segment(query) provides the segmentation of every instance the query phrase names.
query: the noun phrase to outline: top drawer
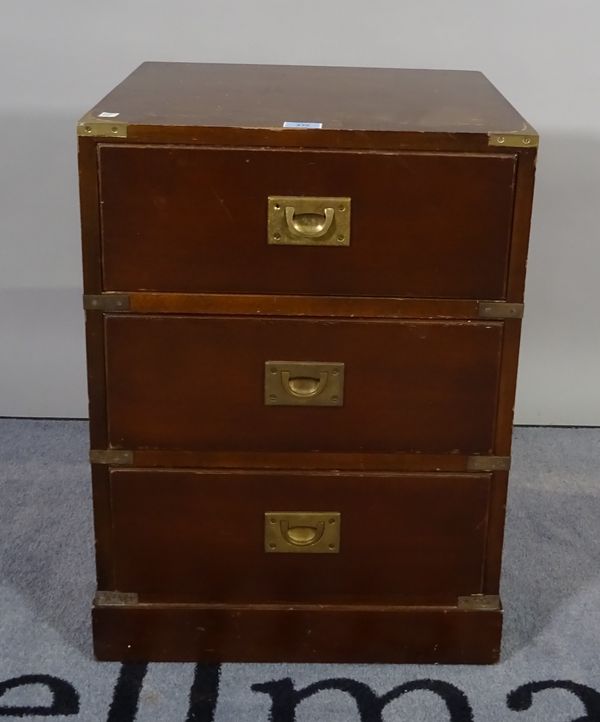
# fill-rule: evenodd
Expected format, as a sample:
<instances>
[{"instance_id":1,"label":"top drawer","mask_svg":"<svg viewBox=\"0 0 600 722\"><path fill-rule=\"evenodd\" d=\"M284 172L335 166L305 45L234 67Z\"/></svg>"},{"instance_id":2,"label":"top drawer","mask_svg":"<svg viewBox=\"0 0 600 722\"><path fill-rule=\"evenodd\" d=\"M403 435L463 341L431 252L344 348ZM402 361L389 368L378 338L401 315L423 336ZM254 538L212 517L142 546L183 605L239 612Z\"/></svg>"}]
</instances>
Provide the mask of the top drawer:
<instances>
[{"instance_id":1,"label":"top drawer","mask_svg":"<svg viewBox=\"0 0 600 722\"><path fill-rule=\"evenodd\" d=\"M256 293L497 299L504 299L510 241L516 160L514 155L443 154L398 152L319 151L171 146L101 145L99 149L100 187L104 289L112 291L144 290L161 292ZM268 196L350 197L350 245L285 245L268 243Z\"/></svg>"}]
</instances>

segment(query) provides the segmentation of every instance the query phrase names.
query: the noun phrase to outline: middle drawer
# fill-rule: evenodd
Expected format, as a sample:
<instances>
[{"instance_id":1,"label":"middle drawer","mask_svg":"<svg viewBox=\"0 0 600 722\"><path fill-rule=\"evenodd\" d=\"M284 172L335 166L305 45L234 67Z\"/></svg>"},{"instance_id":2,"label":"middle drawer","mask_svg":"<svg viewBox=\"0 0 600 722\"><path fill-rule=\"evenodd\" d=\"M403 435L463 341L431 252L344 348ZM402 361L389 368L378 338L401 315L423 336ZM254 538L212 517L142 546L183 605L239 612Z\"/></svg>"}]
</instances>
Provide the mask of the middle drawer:
<instances>
[{"instance_id":1,"label":"middle drawer","mask_svg":"<svg viewBox=\"0 0 600 722\"><path fill-rule=\"evenodd\" d=\"M115 315L105 316L108 423L109 444L115 448L146 448L221 451L309 452L405 452L485 454L493 451L503 332L503 322L476 321L334 320L220 317ZM283 406L272 402L272 396L283 397Z\"/></svg>"}]
</instances>

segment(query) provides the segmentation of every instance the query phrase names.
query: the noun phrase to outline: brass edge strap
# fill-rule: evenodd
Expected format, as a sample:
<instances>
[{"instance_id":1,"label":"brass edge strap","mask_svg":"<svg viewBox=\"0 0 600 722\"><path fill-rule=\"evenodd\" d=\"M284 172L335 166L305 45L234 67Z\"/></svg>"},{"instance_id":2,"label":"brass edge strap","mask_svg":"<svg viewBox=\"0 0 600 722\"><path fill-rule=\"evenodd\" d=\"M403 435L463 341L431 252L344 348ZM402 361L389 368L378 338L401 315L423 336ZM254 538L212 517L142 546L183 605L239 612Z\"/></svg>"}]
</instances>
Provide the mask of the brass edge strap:
<instances>
[{"instance_id":1,"label":"brass edge strap","mask_svg":"<svg viewBox=\"0 0 600 722\"><path fill-rule=\"evenodd\" d=\"M509 319L511 318L518 319L523 318L524 304L520 303L497 302L491 301L478 301L478 314L480 318L499 319Z\"/></svg>"},{"instance_id":2,"label":"brass edge strap","mask_svg":"<svg viewBox=\"0 0 600 722\"><path fill-rule=\"evenodd\" d=\"M134 593L113 591L97 591L94 600L94 605L99 606L125 606L135 604L137 604L139 600L138 594Z\"/></svg>"},{"instance_id":3,"label":"brass edge strap","mask_svg":"<svg viewBox=\"0 0 600 722\"><path fill-rule=\"evenodd\" d=\"M494 595L474 594L475 595L463 596L458 597L457 605L459 609L474 611L500 611L501 609L500 599L498 595Z\"/></svg>"},{"instance_id":4,"label":"brass edge strap","mask_svg":"<svg viewBox=\"0 0 600 722\"><path fill-rule=\"evenodd\" d=\"M469 456L467 459L467 471L504 471L510 469L510 457L496 456Z\"/></svg>"},{"instance_id":5,"label":"brass edge strap","mask_svg":"<svg viewBox=\"0 0 600 722\"><path fill-rule=\"evenodd\" d=\"M83 295L83 306L85 310L94 310L111 312L118 311L126 311L130 309L130 298L128 294L108 293L107 294L87 295Z\"/></svg>"},{"instance_id":6,"label":"brass edge strap","mask_svg":"<svg viewBox=\"0 0 600 722\"><path fill-rule=\"evenodd\" d=\"M133 464L133 452L129 450L114 449L102 450L95 449L97 450L91 450L89 458L91 464L102 464L120 466Z\"/></svg>"},{"instance_id":7,"label":"brass edge strap","mask_svg":"<svg viewBox=\"0 0 600 722\"><path fill-rule=\"evenodd\" d=\"M90 119L84 119L77 124L77 135L84 137L99 137L126 138L128 134L128 128L127 123L119 122L109 119L104 120Z\"/></svg>"},{"instance_id":8,"label":"brass edge strap","mask_svg":"<svg viewBox=\"0 0 600 722\"><path fill-rule=\"evenodd\" d=\"M539 143L539 137L533 133L526 134L504 133L490 133L488 136L488 145L492 146L518 148L531 148L538 147Z\"/></svg>"}]
</instances>

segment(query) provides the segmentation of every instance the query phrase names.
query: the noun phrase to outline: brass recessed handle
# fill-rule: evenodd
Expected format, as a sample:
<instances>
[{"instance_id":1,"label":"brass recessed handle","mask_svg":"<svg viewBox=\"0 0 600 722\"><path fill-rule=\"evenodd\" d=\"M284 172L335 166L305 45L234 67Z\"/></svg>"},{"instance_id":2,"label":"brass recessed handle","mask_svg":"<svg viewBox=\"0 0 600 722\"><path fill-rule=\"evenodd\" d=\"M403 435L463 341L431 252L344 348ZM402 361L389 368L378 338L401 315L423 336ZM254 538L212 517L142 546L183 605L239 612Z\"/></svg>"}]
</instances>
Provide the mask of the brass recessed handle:
<instances>
[{"instance_id":1,"label":"brass recessed handle","mask_svg":"<svg viewBox=\"0 0 600 722\"><path fill-rule=\"evenodd\" d=\"M266 361L265 366L265 374L264 399L267 406L342 406L344 393L344 363L336 362L328 362Z\"/></svg>"},{"instance_id":2,"label":"brass recessed handle","mask_svg":"<svg viewBox=\"0 0 600 722\"><path fill-rule=\"evenodd\" d=\"M319 522L314 526L292 526L289 520L285 519L280 521L281 534L288 543L298 546L309 546L317 543L323 536L325 529L325 524L323 521Z\"/></svg>"},{"instance_id":3,"label":"brass recessed handle","mask_svg":"<svg viewBox=\"0 0 600 722\"><path fill-rule=\"evenodd\" d=\"M283 246L288 245L302 245L315 247L326 246L344 247L350 245L351 217L351 198L336 196L317 197L309 196L268 196L267 243Z\"/></svg>"},{"instance_id":4,"label":"brass recessed handle","mask_svg":"<svg viewBox=\"0 0 600 722\"><path fill-rule=\"evenodd\" d=\"M310 377L298 377L292 378L289 371L283 370L281 374L282 385L287 392L293 396L300 398L309 398L319 395L325 389L328 379L328 372L324 371L320 373L318 378Z\"/></svg>"},{"instance_id":5,"label":"brass recessed handle","mask_svg":"<svg viewBox=\"0 0 600 722\"><path fill-rule=\"evenodd\" d=\"M269 553L339 553L340 547L340 532L341 518L339 512L266 512L265 517L265 551Z\"/></svg>"},{"instance_id":6,"label":"brass recessed handle","mask_svg":"<svg viewBox=\"0 0 600 722\"><path fill-rule=\"evenodd\" d=\"M285 211L285 218L289 233L294 237L319 238L327 234L333 222L335 213L333 208L329 207L323 208L323 214L319 213L296 213L296 208L293 206L286 206Z\"/></svg>"}]
</instances>

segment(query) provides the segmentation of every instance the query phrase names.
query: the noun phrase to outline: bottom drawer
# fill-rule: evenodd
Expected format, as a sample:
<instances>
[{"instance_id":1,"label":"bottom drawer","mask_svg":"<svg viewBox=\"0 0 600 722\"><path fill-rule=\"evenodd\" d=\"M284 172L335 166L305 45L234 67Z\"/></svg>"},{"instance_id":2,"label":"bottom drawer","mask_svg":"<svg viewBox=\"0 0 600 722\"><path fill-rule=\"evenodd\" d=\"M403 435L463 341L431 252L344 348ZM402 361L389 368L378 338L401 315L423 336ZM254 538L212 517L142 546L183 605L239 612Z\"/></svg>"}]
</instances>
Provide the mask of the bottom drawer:
<instances>
[{"instance_id":1,"label":"bottom drawer","mask_svg":"<svg viewBox=\"0 0 600 722\"><path fill-rule=\"evenodd\" d=\"M114 469L110 473L114 585L117 590L137 593L148 599L214 602L387 603L455 603L457 596L481 593L492 474L459 474L295 472Z\"/></svg>"}]
</instances>

